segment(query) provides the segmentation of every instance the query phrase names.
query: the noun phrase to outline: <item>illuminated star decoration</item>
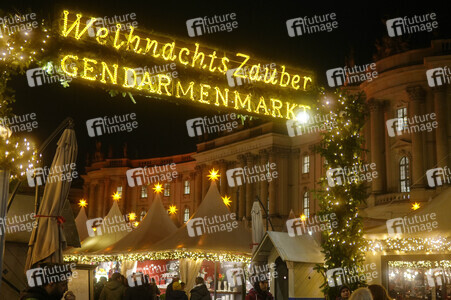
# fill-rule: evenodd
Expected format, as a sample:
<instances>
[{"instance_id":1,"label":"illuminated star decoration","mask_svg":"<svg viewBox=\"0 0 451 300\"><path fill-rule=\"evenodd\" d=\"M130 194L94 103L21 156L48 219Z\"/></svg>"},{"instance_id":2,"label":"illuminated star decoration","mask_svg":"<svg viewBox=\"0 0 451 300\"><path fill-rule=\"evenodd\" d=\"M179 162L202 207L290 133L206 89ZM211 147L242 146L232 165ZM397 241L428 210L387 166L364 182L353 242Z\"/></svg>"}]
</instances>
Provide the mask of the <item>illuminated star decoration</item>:
<instances>
[{"instance_id":1,"label":"illuminated star decoration","mask_svg":"<svg viewBox=\"0 0 451 300\"><path fill-rule=\"evenodd\" d=\"M218 180L220 176L218 173L219 171L214 169L214 168L208 172L210 172L210 174L206 176L210 179L208 180L214 181Z\"/></svg>"},{"instance_id":2,"label":"illuminated star decoration","mask_svg":"<svg viewBox=\"0 0 451 300\"><path fill-rule=\"evenodd\" d=\"M119 192L115 192L112 196L114 201L119 201L121 198L121 194Z\"/></svg>"},{"instance_id":3,"label":"illuminated star decoration","mask_svg":"<svg viewBox=\"0 0 451 300\"><path fill-rule=\"evenodd\" d=\"M80 199L79 204L78 202L79 207L80 207L82 208L87 207L87 205L88 205L86 200L84 199Z\"/></svg>"},{"instance_id":4,"label":"illuminated star decoration","mask_svg":"<svg viewBox=\"0 0 451 300\"><path fill-rule=\"evenodd\" d=\"M162 192L164 189L162 185L162 183L161 185L158 181L158 183L154 185L153 189L156 194L157 192L157 194Z\"/></svg>"},{"instance_id":5,"label":"illuminated star decoration","mask_svg":"<svg viewBox=\"0 0 451 300\"><path fill-rule=\"evenodd\" d=\"M301 221L304 222L307 218L303 213L300 217Z\"/></svg>"},{"instance_id":6,"label":"illuminated star decoration","mask_svg":"<svg viewBox=\"0 0 451 300\"><path fill-rule=\"evenodd\" d=\"M136 218L136 213L132 212L129 214L129 220L134 221Z\"/></svg>"},{"instance_id":7,"label":"illuminated star decoration","mask_svg":"<svg viewBox=\"0 0 451 300\"><path fill-rule=\"evenodd\" d=\"M418 203L416 202L412 204L411 209L415 211L416 210L420 208L421 207L420 203Z\"/></svg>"},{"instance_id":8,"label":"illuminated star decoration","mask_svg":"<svg viewBox=\"0 0 451 300\"><path fill-rule=\"evenodd\" d=\"M133 225L134 227L138 227L139 223L138 221L134 222Z\"/></svg>"},{"instance_id":9,"label":"illuminated star decoration","mask_svg":"<svg viewBox=\"0 0 451 300\"><path fill-rule=\"evenodd\" d=\"M170 205L168 211L170 215L172 215L176 214L177 210L178 210L175 205Z\"/></svg>"},{"instance_id":10,"label":"illuminated star decoration","mask_svg":"<svg viewBox=\"0 0 451 300\"><path fill-rule=\"evenodd\" d=\"M231 203L232 202L230 198L232 197L228 196L223 196L222 199L224 204L228 207L230 207Z\"/></svg>"}]
</instances>

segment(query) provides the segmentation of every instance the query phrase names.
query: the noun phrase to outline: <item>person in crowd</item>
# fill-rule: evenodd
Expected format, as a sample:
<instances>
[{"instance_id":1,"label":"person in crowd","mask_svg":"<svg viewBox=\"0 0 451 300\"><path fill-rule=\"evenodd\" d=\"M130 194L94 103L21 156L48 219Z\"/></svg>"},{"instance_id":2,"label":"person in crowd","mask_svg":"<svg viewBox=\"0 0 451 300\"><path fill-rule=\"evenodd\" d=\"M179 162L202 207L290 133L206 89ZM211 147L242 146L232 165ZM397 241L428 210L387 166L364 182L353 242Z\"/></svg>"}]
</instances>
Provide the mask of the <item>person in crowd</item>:
<instances>
[{"instance_id":1,"label":"person in crowd","mask_svg":"<svg viewBox=\"0 0 451 300\"><path fill-rule=\"evenodd\" d=\"M55 270L59 270L55 273L52 273L52 276L46 276L45 284L32 287L30 287L24 291L20 297L20 300L58 300L62 299L67 300L75 300L76 298L72 291L68 291L68 277L70 277L72 273L70 270L62 271L65 267L64 265L52 263L45 263L34 266L34 268L46 268Z\"/></svg>"},{"instance_id":2,"label":"person in crowd","mask_svg":"<svg viewBox=\"0 0 451 300\"><path fill-rule=\"evenodd\" d=\"M155 281L155 278L150 278L150 281L149 279L149 275L146 274L147 280L150 282L148 286L149 291L152 300L156 300L159 296L161 292L160 291Z\"/></svg>"},{"instance_id":3,"label":"person in crowd","mask_svg":"<svg viewBox=\"0 0 451 300\"><path fill-rule=\"evenodd\" d=\"M202 277L196 277L195 281L195 285L193 289L190 292L191 296L190 299L193 300L210 300L211 298L210 293L208 290Z\"/></svg>"},{"instance_id":4,"label":"person in crowd","mask_svg":"<svg viewBox=\"0 0 451 300\"><path fill-rule=\"evenodd\" d=\"M152 299L149 287L148 276L147 278L141 273L139 274L133 274L132 277L133 275L134 284L126 289L125 294L123 299L126 300L148 300Z\"/></svg>"},{"instance_id":5,"label":"person in crowd","mask_svg":"<svg viewBox=\"0 0 451 300\"><path fill-rule=\"evenodd\" d=\"M369 285L368 288L370 290L374 300L392 300L387 291L382 285L376 284L371 284L373 285Z\"/></svg>"},{"instance_id":6,"label":"person in crowd","mask_svg":"<svg viewBox=\"0 0 451 300\"><path fill-rule=\"evenodd\" d=\"M274 299L272 295L269 291L269 289L268 280L264 279L265 280L256 280L254 284L252 289L250 290L245 299L246 300L272 300Z\"/></svg>"},{"instance_id":7,"label":"person in crowd","mask_svg":"<svg viewBox=\"0 0 451 300\"><path fill-rule=\"evenodd\" d=\"M108 280L105 276L101 276L99 280L94 286L94 300L98 300L105 284L106 284Z\"/></svg>"},{"instance_id":8,"label":"person in crowd","mask_svg":"<svg viewBox=\"0 0 451 300\"><path fill-rule=\"evenodd\" d=\"M106 283L100 295L100 296L99 300L121 300L124 296L126 288L122 282L122 278L120 273L113 273L111 277L109 282Z\"/></svg>"},{"instance_id":9,"label":"person in crowd","mask_svg":"<svg viewBox=\"0 0 451 300\"><path fill-rule=\"evenodd\" d=\"M180 278L178 277L174 277L171 283L167 286L165 296L165 300L175 300L172 297L173 288L173 284L180 281Z\"/></svg>"},{"instance_id":10,"label":"person in crowd","mask_svg":"<svg viewBox=\"0 0 451 300\"><path fill-rule=\"evenodd\" d=\"M126 287L129 287L127 278L123 275L121 273L120 277L121 275L121 280L122 284Z\"/></svg>"},{"instance_id":11,"label":"person in crowd","mask_svg":"<svg viewBox=\"0 0 451 300\"><path fill-rule=\"evenodd\" d=\"M373 300L373 297L370 290L367 288L362 288L359 288L352 293L349 299L350 300Z\"/></svg>"},{"instance_id":12,"label":"person in crowd","mask_svg":"<svg viewBox=\"0 0 451 300\"><path fill-rule=\"evenodd\" d=\"M182 286L180 282L176 281L177 282L174 282L172 287L171 298L174 300L188 300L188 298L185 291L182 290Z\"/></svg>"},{"instance_id":13,"label":"person in crowd","mask_svg":"<svg viewBox=\"0 0 451 300\"><path fill-rule=\"evenodd\" d=\"M184 282L179 283L181 284L181 290L183 290L184 292L186 285L186 283Z\"/></svg>"},{"instance_id":14,"label":"person in crowd","mask_svg":"<svg viewBox=\"0 0 451 300\"><path fill-rule=\"evenodd\" d=\"M346 300L350 297L351 293L350 288L348 286L344 285L339 288L339 298L338 296L337 300Z\"/></svg>"}]
</instances>

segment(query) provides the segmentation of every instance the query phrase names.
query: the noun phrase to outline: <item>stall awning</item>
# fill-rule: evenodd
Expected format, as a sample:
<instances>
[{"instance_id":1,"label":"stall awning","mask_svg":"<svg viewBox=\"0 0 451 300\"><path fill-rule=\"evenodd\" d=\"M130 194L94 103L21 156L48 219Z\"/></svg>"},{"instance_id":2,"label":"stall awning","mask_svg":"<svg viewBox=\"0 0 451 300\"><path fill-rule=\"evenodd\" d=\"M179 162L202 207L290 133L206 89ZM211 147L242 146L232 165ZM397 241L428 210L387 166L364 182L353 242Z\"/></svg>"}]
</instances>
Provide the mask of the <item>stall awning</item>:
<instances>
[{"instance_id":1,"label":"stall awning","mask_svg":"<svg viewBox=\"0 0 451 300\"><path fill-rule=\"evenodd\" d=\"M266 261L272 250L275 249L283 261L301 262L308 263L324 263L324 257L321 252L321 248L311 235L306 234L299 236L291 237L285 232L268 231L261 242L252 258L253 261Z\"/></svg>"}]
</instances>

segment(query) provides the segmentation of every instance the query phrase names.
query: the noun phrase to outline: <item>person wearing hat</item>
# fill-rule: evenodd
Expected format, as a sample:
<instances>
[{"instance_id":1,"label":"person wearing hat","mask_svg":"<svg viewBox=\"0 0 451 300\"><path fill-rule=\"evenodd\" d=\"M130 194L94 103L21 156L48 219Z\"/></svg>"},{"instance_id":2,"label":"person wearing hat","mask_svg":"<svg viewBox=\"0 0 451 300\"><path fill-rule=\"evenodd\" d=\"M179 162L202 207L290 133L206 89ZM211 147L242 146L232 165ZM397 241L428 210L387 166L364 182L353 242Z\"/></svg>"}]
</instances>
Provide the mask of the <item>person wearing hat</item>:
<instances>
[{"instance_id":1,"label":"person wearing hat","mask_svg":"<svg viewBox=\"0 0 451 300\"><path fill-rule=\"evenodd\" d=\"M342 285L339 289L339 298L338 296L337 300L345 300L349 299L349 298L351 294L350 288L346 285Z\"/></svg>"},{"instance_id":2,"label":"person wearing hat","mask_svg":"<svg viewBox=\"0 0 451 300\"><path fill-rule=\"evenodd\" d=\"M173 283L172 288L173 290L171 294L172 299L177 300L188 300L188 298L185 291L182 288L181 282L177 281Z\"/></svg>"},{"instance_id":3,"label":"person wearing hat","mask_svg":"<svg viewBox=\"0 0 451 300\"><path fill-rule=\"evenodd\" d=\"M272 295L269 291L268 279L262 279L260 280L256 280L254 284L252 289L250 290L245 299L246 300L272 300L274 299Z\"/></svg>"}]
</instances>

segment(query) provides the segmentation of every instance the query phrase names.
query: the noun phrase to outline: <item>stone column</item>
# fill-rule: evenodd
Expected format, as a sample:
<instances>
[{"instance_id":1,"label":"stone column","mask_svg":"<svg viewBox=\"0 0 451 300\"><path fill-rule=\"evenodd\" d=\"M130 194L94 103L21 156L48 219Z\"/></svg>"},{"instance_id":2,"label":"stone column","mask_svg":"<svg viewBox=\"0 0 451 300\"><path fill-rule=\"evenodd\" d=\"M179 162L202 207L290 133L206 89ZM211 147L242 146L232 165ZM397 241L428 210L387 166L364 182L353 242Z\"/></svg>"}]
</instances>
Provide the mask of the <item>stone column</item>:
<instances>
[{"instance_id":1,"label":"stone column","mask_svg":"<svg viewBox=\"0 0 451 300\"><path fill-rule=\"evenodd\" d=\"M371 152L370 154L371 160L368 164L375 163L376 165L376 170L378 174L377 178L373 178L371 184L371 192L374 194L379 194L385 192L385 162L384 158L385 146L385 134L386 126L384 122L384 118L383 103L374 99L370 99L368 102L370 109L371 140Z\"/></svg>"},{"instance_id":2,"label":"stone column","mask_svg":"<svg viewBox=\"0 0 451 300\"><path fill-rule=\"evenodd\" d=\"M237 187L239 191L238 208L238 220L242 220L243 217L246 216L246 185L244 182L242 185L238 186ZM243 168L246 166L246 157L243 155L238 155L238 167Z\"/></svg>"},{"instance_id":3,"label":"stone column","mask_svg":"<svg viewBox=\"0 0 451 300\"><path fill-rule=\"evenodd\" d=\"M201 171L202 177L202 200L203 200L210 186L210 183L207 176L209 174L209 170L208 166L204 164L203 166L202 164L202 173Z\"/></svg>"},{"instance_id":4,"label":"stone column","mask_svg":"<svg viewBox=\"0 0 451 300\"><path fill-rule=\"evenodd\" d=\"M200 204L202 200L202 169L199 165L195 167L195 175L194 194L194 200L195 208L197 208Z\"/></svg>"},{"instance_id":5,"label":"stone column","mask_svg":"<svg viewBox=\"0 0 451 300\"><path fill-rule=\"evenodd\" d=\"M448 124L448 112L446 98L446 88L442 86L438 87L432 88L434 95L434 111L436 115L437 127L435 130L436 141L437 167L442 167L442 168L446 166L451 167L449 163L450 162L449 155L448 134L447 130Z\"/></svg>"},{"instance_id":6,"label":"stone column","mask_svg":"<svg viewBox=\"0 0 451 300\"><path fill-rule=\"evenodd\" d=\"M94 182L92 181L91 181L89 186L88 207L88 218L93 218L97 216L96 208L95 189L96 186Z\"/></svg>"},{"instance_id":7,"label":"stone column","mask_svg":"<svg viewBox=\"0 0 451 300\"><path fill-rule=\"evenodd\" d=\"M277 178L278 179L274 179L269 182L269 216L274 216L278 215L277 205L276 200L276 183L278 183L279 179ZM270 165L272 163L276 163L276 150L271 148L268 152L269 161ZM279 170L279 168L277 165L276 169Z\"/></svg>"},{"instance_id":8,"label":"stone column","mask_svg":"<svg viewBox=\"0 0 451 300\"><path fill-rule=\"evenodd\" d=\"M97 187L96 200L96 215L102 217L103 217L103 212L102 214L104 203L104 180L101 180L98 185Z\"/></svg>"},{"instance_id":9,"label":"stone column","mask_svg":"<svg viewBox=\"0 0 451 300\"><path fill-rule=\"evenodd\" d=\"M129 197L128 196L128 186L127 181L125 177L121 177L120 179L120 183L122 187L122 193L121 198L118 203L122 214L125 214L126 208L127 203L126 202L130 201Z\"/></svg>"},{"instance_id":10,"label":"stone column","mask_svg":"<svg viewBox=\"0 0 451 300\"><path fill-rule=\"evenodd\" d=\"M110 187L110 180L111 179L107 178L105 179L104 180L104 191L102 201L102 208L100 212L100 213L102 217L106 216L107 211L109 206L111 196Z\"/></svg>"},{"instance_id":11,"label":"stone column","mask_svg":"<svg viewBox=\"0 0 451 300\"><path fill-rule=\"evenodd\" d=\"M423 136L423 132L419 131L415 132L411 132L412 148L412 180L411 182L412 188L419 188L424 187L425 170L424 169ZM405 89L410 99L408 112L410 120L415 116L419 116L423 114L422 105L424 101L425 97L425 92L421 86L417 85L418 86L410 86Z\"/></svg>"},{"instance_id":12,"label":"stone column","mask_svg":"<svg viewBox=\"0 0 451 300\"><path fill-rule=\"evenodd\" d=\"M221 160L217 163L219 163L219 167L220 179L221 183L219 188L221 196L223 196L227 194L227 186L228 186L226 173L227 169L227 161L225 160ZM230 196L229 194L228 196Z\"/></svg>"},{"instance_id":13,"label":"stone column","mask_svg":"<svg viewBox=\"0 0 451 300\"><path fill-rule=\"evenodd\" d=\"M246 218L251 219L251 212L254 199L254 187L257 183L258 182L252 183L246 182ZM246 153L246 161L248 169L250 169L254 168L254 156L250 153ZM256 175L255 171L253 175Z\"/></svg>"},{"instance_id":14,"label":"stone column","mask_svg":"<svg viewBox=\"0 0 451 300\"><path fill-rule=\"evenodd\" d=\"M260 184L260 199L266 210L268 210L267 204L268 202L268 182L266 181L261 181ZM259 151L260 155L260 164L263 165L267 164L269 161L268 151L266 150L261 150Z\"/></svg>"}]
</instances>

